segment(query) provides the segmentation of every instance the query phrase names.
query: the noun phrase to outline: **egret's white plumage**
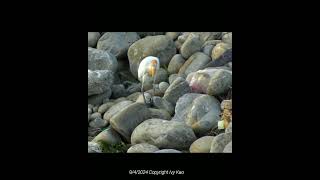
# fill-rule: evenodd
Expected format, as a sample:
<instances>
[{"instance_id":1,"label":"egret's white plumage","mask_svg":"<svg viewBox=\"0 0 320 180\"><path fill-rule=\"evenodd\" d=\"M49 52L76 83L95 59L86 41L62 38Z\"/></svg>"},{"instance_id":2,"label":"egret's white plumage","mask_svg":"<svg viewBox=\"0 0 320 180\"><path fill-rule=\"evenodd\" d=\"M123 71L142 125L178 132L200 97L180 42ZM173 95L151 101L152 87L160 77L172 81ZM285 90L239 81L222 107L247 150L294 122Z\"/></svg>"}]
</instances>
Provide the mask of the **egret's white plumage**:
<instances>
[{"instance_id":1,"label":"egret's white plumage","mask_svg":"<svg viewBox=\"0 0 320 180\"><path fill-rule=\"evenodd\" d=\"M145 105L146 103L146 99L145 99L143 87L145 78L148 76L152 78L153 78L153 83L154 83L157 72L160 67L160 62L158 58L153 56L149 56L145 58L140 62L138 70L138 78L142 85L141 88L141 92L143 96ZM155 89L153 86L153 93L155 93Z\"/></svg>"},{"instance_id":2,"label":"egret's white plumage","mask_svg":"<svg viewBox=\"0 0 320 180\"><path fill-rule=\"evenodd\" d=\"M142 81L142 79L145 74L148 74L149 70L150 67L151 69L152 64L152 60L156 60L157 64L156 62L156 72L160 67L160 62L158 58L153 56L149 56L145 58L140 62L138 70L138 78L141 83Z\"/></svg>"}]
</instances>

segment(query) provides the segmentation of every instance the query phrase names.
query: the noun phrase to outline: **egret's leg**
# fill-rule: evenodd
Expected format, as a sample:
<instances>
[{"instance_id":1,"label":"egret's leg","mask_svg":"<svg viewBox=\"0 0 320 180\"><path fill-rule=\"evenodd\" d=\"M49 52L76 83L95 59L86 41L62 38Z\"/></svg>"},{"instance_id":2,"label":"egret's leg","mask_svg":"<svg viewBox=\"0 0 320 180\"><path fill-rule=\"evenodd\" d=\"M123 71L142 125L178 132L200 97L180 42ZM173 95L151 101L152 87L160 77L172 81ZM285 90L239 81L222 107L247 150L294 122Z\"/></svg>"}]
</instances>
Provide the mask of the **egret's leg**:
<instances>
[{"instance_id":1,"label":"egret's leg","mask_svg":"<svg viewBox=\"0 0 320 180\"><path fill-rule=\"evenodd\" d=\"M141 87L141 91L144 101L145 106L146 104L146 100L144 94L144 86L143 88L144 81L144 77L142 80Z\"/></svg>"},{"instance_id":2,"label":"egret's leg","mask_svg":"<svg viewBox=\"0 0 320 180\"><path fill-rule=\"evenodd\" d=\"M153 96L151 98L151 102L153 105L153 98L155 95L155 78L157 74L157 72L156 72L154 77L153 78Z\"/></svg>"}]
</instances>

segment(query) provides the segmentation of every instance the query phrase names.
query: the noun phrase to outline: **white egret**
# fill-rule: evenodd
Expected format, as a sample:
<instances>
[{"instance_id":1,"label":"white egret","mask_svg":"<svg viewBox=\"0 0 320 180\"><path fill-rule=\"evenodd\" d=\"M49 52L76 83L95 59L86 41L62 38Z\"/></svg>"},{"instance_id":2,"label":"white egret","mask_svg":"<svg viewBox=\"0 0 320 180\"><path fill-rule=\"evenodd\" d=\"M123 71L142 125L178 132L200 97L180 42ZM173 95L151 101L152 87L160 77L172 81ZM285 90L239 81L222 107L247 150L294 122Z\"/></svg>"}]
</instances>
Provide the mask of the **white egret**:
<instances>
[{"instance_id":1,"label":"white egret","mask_svg":"<svg viewBox=\"0 0 320 180\"><path fill-rule=\"evenodd\" d=\"M153 78L153 96L155 93L155 85L154 87L155 81L155 77L159 68L160 68L160 63L159 58L153 56L149 56L145 58L140 62L138 70L138 78L142 85L141 88L141 92L143 96L145 105L146 103L146 102L144 94L144 88L143 86L147 77L152 78Z\"/></svg>"}]
</instances>

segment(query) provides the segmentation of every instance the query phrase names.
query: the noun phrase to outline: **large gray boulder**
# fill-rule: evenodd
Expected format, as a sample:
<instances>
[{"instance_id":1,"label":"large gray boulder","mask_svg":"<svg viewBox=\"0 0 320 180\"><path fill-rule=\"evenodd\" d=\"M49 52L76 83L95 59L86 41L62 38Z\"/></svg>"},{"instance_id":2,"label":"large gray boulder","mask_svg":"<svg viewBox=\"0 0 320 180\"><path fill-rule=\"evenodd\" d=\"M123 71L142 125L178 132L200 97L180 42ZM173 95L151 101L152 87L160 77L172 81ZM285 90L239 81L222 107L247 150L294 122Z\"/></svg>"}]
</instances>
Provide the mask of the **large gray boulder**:
<instances>
[{"instance_id":1,"label":"large gray boulder","mask_svg":"<svg viewBox=\"0 0 320 180\"><path fill-rule=\"evenodd\" d=\"M111 53L118 59L126 58L127 56L127 52L130 46L131 45L136 41L140 39L139 35L135 32L106 32L99 40L97 44L97 49L98 49L110 52Z\"/></svg>"},{"instance_id":2,"label":"large gray boulder","mask_svg":"<svg viewBox=\"0 0 320 180\"><path fill-rule=\"evenodd\" d=\"M100 33L98 32L88 32L88 47L95 47L97 43L97 41L98 41L100 37Z\"/></svg>"},{"instance_id":3,"label":"large gray boulder","mask_svg":"<svg viewBox=\"0 0 320 180\"><path fill-rule=\"evenodd\" d=\"M98 70L109 70L113 72L116 72L118 64L116 57L112 54L106 51L96 49L89 47L88 48L88 69L93 70L91 71Z\"/></svg>"},{"instance_id":4,"label":"large gray boulder","mask_svg":"<svg viewBox=\"0 0 320 180\"><path fill-rule=\"evenodd\" d=\"M163 120L161 119L150 119L145 121L136 127L133 132L131 138L131 144L148 143L154 145L161 149L171 149L184 150L189 148L192 143L197 139L194 133L191 128L184 123L183 122Z\"/></svg>"},{"instance_id":5,"label":"large gray boulder","mask_svg":"<svg viewBox=\"0 0 320 180\"><path fill-rule=\"evenodd\" d=\"M88 96L94 95L96 94L100 94L108 90L112 91L110 89L110 88L113 83L113 77L114 79L113 73L112 71L106 70L100 70L94 71L88 70Z\"/></svg>"},{"instance_id":6,"label":"large gray boulder","mask_svg":"<svg viewBox=\"0 0 320 180\"><path fill-rule=\"evenodd\" d=\"M211 58L202 52L197 52L190 56L189 58L180 69L179 72L179 74L182 74L187 75L192 72L196 72L197 71L205 68L206 64L208 64L211 60Z\"/></svg>"},{"instance_id":7,"label":"large gray boulder","mask_svg":"<svg viewBox=\"0 0 320 180\"><path fill-rule=\"evenodd\" d=\"M113 128L114 129L125 138L127 142L130 142L130 138L133 131L139 124L145 120L150 118L151 114L149 110L144 103L134 103L132 104L131 104L125 108L123 110L112 117L109 122Z\"/></svg>"},{"instance_id":8,"label":"large gray boulder","mask_svg":"<svg viewBox=\"0 0 320 180\"><path fill-rule=\"evenodd\" d=\"M200 51L201 49L202 44L203 44L200 39L200 36L196 34L192 33L190 33L190 34L181 47L180 52L183 57L183 58L187 59L193 54L196 52Z\"/></svg>"},{"instance_id":9,"label":"large gray boulder","mask_svg":"<svg viewBox=\"0 0 320 180\"><path fill-rule=\"evenodd\" d=\"M168 88L165 92L163 99L169 102L174 106L179 98L185 94L191 92L191 90L187 81L186 82L184 78L179 77L175 79L175 80Z\"/></svg>"},{"instance_id":10,"label":"large gray boulder","mask_svg":"<svg viewBox=\"0 0 320 180\"><path fill-rule=\"evenodd\" d=\"M152 153L159 150L156 146L150 144L144 143L140 143L142 144L137 144L130 147L127 151L127 153Z\"/></svg>"},{"instance_id":11,"label":"large gray boulder","mask_svg":"<svg viewBox=\"0 0 320 180\"><path fill-rule=\"evenodd\" d=\"M216 136L215 137L212 142L211 146L210 153L222 153L228 143L232 141L232 132L227 132L229 133L223 133Z\"/></svg>"},{"instance_id":12,"label":"large gray boulder","mask_svg":"<svg viewBox=\"0 0 320 180\"><path fill-rule=\"evenodd\" d=\"M131 72L134 76L136 79L138 76L138 70L140 62L146 57L149 56L154 56L159 58L160 62L160 66L164 67L168 66L169 62L173 56L174 55L176 54L176 49L174 43L171 38L168 37L164 35L160 35L156 36L149 36L139 40L135 42L129 47L128 54L129 63Z\"/></svg>"}]
</instances>

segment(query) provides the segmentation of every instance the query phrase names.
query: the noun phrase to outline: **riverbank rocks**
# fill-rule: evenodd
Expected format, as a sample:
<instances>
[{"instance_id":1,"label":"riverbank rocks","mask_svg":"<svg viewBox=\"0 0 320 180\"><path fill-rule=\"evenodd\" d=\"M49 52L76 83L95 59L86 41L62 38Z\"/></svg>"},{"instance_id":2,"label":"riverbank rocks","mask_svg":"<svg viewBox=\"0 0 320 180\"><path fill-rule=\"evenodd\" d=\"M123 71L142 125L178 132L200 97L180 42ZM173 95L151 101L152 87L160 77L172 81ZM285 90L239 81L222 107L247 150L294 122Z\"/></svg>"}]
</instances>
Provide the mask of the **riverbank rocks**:
<instances>
[{"instance_id":1,"label":"riverbank rocks","mask_svg":"<svg viewBox=\"0 0 320 180\"><path fill-rule=\"evenodd\" d=\"M211 57L213 61L216 60L225 53L228 49L232 49L232 45L222 42L220 43L219 43L213 48L212 52Z\"/></svg>"},{"instance_id":2,"label":"riverbank rocks","mask_svg":"<svg viewBox=\"0 0 320 180\"><path fill-rule=\"evenodd\" d=\"M169 79L169 84L172 84L177 77L185 78L185 75L179 74L172 74L170 75L168 81Z\"/></svg>"},{"instance_id":3,"label":"riverbank rocks","mask_svg":"<svg viewBox=\"0 0 320 180\"><path fill-rule=\"evenodd\" d=\"M115 99L121 97L127 96L128 94L127 90L126 90L124 85L123 84L119 84L115 85L115 84L111 86L112 93L111 98Z\"/></svg>"},{"instance_id":4,"label":"riverbank rocks","mask_svg":"<svg viewBox=\"0 0 320 180\"><path fill-rule=\"evenodd\" d=\"M96 94L94 95L88 96L88 102L89 104L98 105L102 104L105 100L109 99L112 93L112 92L111 88L108 87L105 91L100 94Z\"/></svg>"},{"instance_id":5,"label":"riverbank rocks","mask_svg":"<svg viewBox=\"0 0 320 180\"><path fill-rule=\"evenodd\" d=\"M98 32L88 32L88 47L95 47L97 43L97 41L98 41L100 37L100 33Z\"/></svg>"},{"instance_id":6,"label":"riverbank rocks","mask_svg":"<svg viewBox=\"0 0 320 180\"><path fill-rule=\"evenodd\" d=\"M153 153L181 153L183 152L173 149L164 149L156 151Z\"/></svg>"},{"instance_id":7,"label":"riverbank rocks","mask_svg":"<svg viewBox=\"0 0 320 180\"><path fill-rule=\"evenodd\" d=\"M182 45L180 49L180 52L183 57L183 58L187 59L193 54L196 52L200 51L201 49L202 44L203 44L200 39L200 36L196 34L192 33L190 33L188 37Z\"/></svg>"},{"instance_id":8,"label":"riverbank rocks","mask_svg":"<svg viewBox=\"0 0 320 180\"><path fill-rule=\"evenodd\" d=\"M229 133L223 133L216 136L215 137L212 142L211 146L210 153L222 153L228 143L232 141L232 132L227 132Z\"/></svg>"},{"instance_id":9,"label":"riverbank rocks","mask_svg":"<svg viewBox=\"0 0 320 180\"><path fill-rule=\"evenodd\" d=\"M177 78L176 78L174 82L169 86L165 93L163 97L163 99L169 102L173 105L175 106L176 103L179 98L185 94L191 92L191 90L187 81L186 82L184 78L179 77Z\"/></svg>"},{"instance_id":10,"label":"riverbank rocks","mask_svg":"<svg viewBox=\"0 0 320 180\"><path fill-rule=\"evenodd\" d=\"M105 103L100 106L99 105L98 112L102 114L103 114L111 107L116 103L110 102L106 102L108 103Z\"/></svg>"},{"instance_id":11,"label":"riverbank rocks","mask_svg":"<svg viewBox=\"0 0 320 180\"><path fill-rule=\"evenodd\" d=\"M165 92L168 88L170 86L169 83L165 82L161 82L160 84L159 82L159 90L162 91L160 92L164 94Z\"/></svg>"},{"instance_id":12,"label":"riverbank rocks","mask_svg":"<svg viewBox=\"0 0 320 180\"><path fill-rule=\"evenodd\" d=\"M144 143L140 143L142 144L137 144L132 146L128 149L127 153L152 153L159 150L156 146L150 144Z\"/></svg>"},{"instance_id":13,"label":"riverbank rocks","mask_svg":"<svg viewBox=\"0 0 320 180\"><path fill-rule=\"evenodd\" d=\"M154 118L168 120L172 119L171 118L170 114L166 111L167 110L161 109L149 108L150 114L151 112L151 117Z\"/></svg>"},{"instance_id":14,"label":"riverbank rocks","mask_svg":"<svg viewBox=\"0 0 320 180\"><path fill-rule=\"evenodd\" d=\"M176 106L175 115L172 119L172 121L182 121L192 128L196 135L200 137L204 135L212 129L216 127L218 122L220 119L220 114L221 112L220 107L220 103L217 99L212 96L200 94L196 94L190 93L191 94L186 94L179 99Z\"/></svg>"},{"instance_id":15,"label":"riverbank rocks","mask_svg":"<svg viewBox=\"0 0 320 180\"><path fill-rule=\"evenodd\" d=\"M94 128L101 128L105 127L109 124L108 121L106 121L103 119L99 117L97 118L96 118L89 123L89 127L90 126Z\"/></svg>"},{"instance_id":16,"label":"riverbank rocks","mask_svg":"<svg viewBox=\"0 0 320 180\"><path fill-rule=\"evenodd\" d=\"M129 142L130 142L130 138L133 131L139 124L145 120L150 118L151 114L149 110L146 106L145 104L139 103L135 103L131 104L115 115L110 119L110 123L113 128Z\"/></svg>"},{"instance_id":17,"label":"riverbank rocks","mask_svg":"<svg viewBox=\"0 0 320 180\"><path fill-rule=\"evenodd\" d=\"M176 40L181 33L182 32L166 32L166 34L165 35L169 37L173 40Z\"/></svg>"},{"instance_id":18,"label":"riverbank rocks","mask_svg":"<svg viewBox=\"0 0 320 180\"><path fill-rule=\"evenodd\" d=\"M131 45L136 41L140 39L139 35L135 32L106 32L99 40L97 43L97 49L98 49L110 52L111 53L118 59L125 58L127 57L127 52L130 46Z\"/></svg>"},{"instance_id":19,"label":"riverbank rocks","mask_svg":"<svg viewBox=\"0 0 320 180\"><path fill-rule=\"evenodd\" d=\"M161 149L175 149L179 150L188 149L192 143L197 139L194 133L191 128L184 123L175 121L171 121L159 119L150 119L143 122L136 127L133 132L131 138L131 144L148 143L154 145Z\"/></svg>"},{"instance_id":20,"label":"riverbank rocks","mask_svg":"<svg viewBox=\"0 0 320 180\"><path fill-rule=\"evenodd\" d=\"M160 82L164 82L168 81L168 74L166 70L162 68L159 68L155 76L154 82L155 84L159 84ZM146 76L143 83L144 90L146 91L153 88L153 78L149 76Z\"/></svg>"},{"instance_id":21,"label":"riverbank rocks","mask_svg":"<svg viewBox=\"0 0 320 180\"><path fill-rule=\"evenodd\" d=\"M228 143L225 147L223 151L223 153L232 153L232 141Z\"/></svg>"},{"instance_id":22,"label":"riverbank rocks","mask_svg":"<svg viewBox=\"0 0 320 180\"><path fill-rule=\"evenodd\" d=\"M106 51L100 50L94 48L88 47L88 69L93 70L91 71L100 70L109 70L113 72L116 72L118 64L116 57L112 54Z\"/></svg>"},{"instance_id":23,"label":"riverbank rocks","mask_svg":"<svg viewBox=\"0 0 320 180\"><path fill-rule=\"evenodd\" d=\"M153 96L153 104L156 108L166 110L171 116L174 112L174 106L169 102L165 100L158 96Z\"/></svg>"},{"instance_id":24,"label":"riverbank rocks","mask_svg":"<svg viewBox=\"0 0 320 180\"><path fill-rule=\"evenodd\" d=\"M126 100L125 100L120 102L119 102L115 104L107 110L104 114L103 119L107 121L109 121L113 116L127 107L134 102Z\"/></svg>"},{"instance_id":25,"label":"riverbank rocks","mask_svg":"<svg viewBox=\"0 0 320 180\"><path fill-rule=\"evenodd\" d=\"M191 75L187 77L187 80L190 86L192 92L197 93L205 93L212 96L219 95L226 93L232 86L232 71L227 70L223 69L213 68L205 68L207 69L197 71L196 73L190 74L188 75Z\"/></svg>"},{"instance_id":26,"label":"riverbank rocks","mask_svg":"<svg viewBox=\"0 0 320 180\"><path fill-rule=\"evenodd\" d=\"M210 152L211 144L213 140L214 136L203 136L192 143L189 150L191 154L192 153L208 153Z\"/></svg>"},{"instance_id":27,"label":"riverbank rocks","mask_svg":"<svg viewBox=\"0 0 320 180\"><path fill-rule=\"evenodd\" d=\"M145 36L150 36L163 35L166 33L164 32L137 32L138 35L142 38L147 37Z\"/></svg>"},{"instance_id":28,"label":"riverbank rocks","mask_svg":"<svg viewBox=\"0 0 320 180\"><path fill-rule=\"evenodd\" d=\"M168 72L169 74L173 74L178 73L180 68L182 67L185 62L185 60L181 54L178 54L174 55L170 61L169 65L168 66Z\"/></svg>"},{"instance_id":29,"label":"riverbank rocks","mask_svg":"<svg viewBox=\"0 0 320 180\"><path fill-rule=\"evenodd\" d=\"M233 45L232 44L232 33L228 33L222 36L222 41L225 43Z\"/></svg>"},{"instance_id":30,"label":"riverbank rocks","mask_svg":"<svg viewBox=\"0 0 320 180\"><path fill-rule=\"evenodd\" d=\"M109 126L109 127L98 134L98 135L91 141L96 143L100 142L108 144L117 144L122 142L120 137L116 131Z\"/></svg>"},{"instance_id":31,"label":"riverbank rocks","mask_svg":"<svg viewBox=\"0 0 320 180\"><path fill-rule=\"evenodd\" d=\"M179 74L183 74L187 75L192 72L195 72L204 68L211 60L211 58L205 54L201 52L197 52L190 56L190 57L179 70Z\"/></svg>"},{"instance_id":32,"label":"riverbank rocks","mask_svg":"<svg viewBox=\"0 0 320 180\"><path fill-rule=\"evenodd\" d=\"M94 71L88 70L88 96L94 95L96 94L100 94L108 90L110 90L110 88L113 83L113 75L112 71L106 70L100 70Z\"/></svg>"},{"instance_id":33,"label":"riverbank rocks","mask_svg":"<svg viewBox=\"0 0 320 180\"><path fill-rule=\"evenodd\" d=\"M176 49L174 43L171 38L168 37L164 35L160 35L156 36L149 36L139 40L134 43L129 47L128 54L129 63L130 67L130 71L136 79L138 76L138 68L140 63L145 57L150 56L154 56L159 58L160 62L160 66L163 67L167 66L172 57L176 54Z\"/></svg>"},{"instance_id":34,"label":"riverbank rocks","mask_svg":"<svg viewBox=\"0 0 320 180\"><path fill-rule=\"evenodd\" d=\"M99 144L98 144L94 142L88 142L88 153L102 153L102 149Z\"/></svg>"}]
</instances>

